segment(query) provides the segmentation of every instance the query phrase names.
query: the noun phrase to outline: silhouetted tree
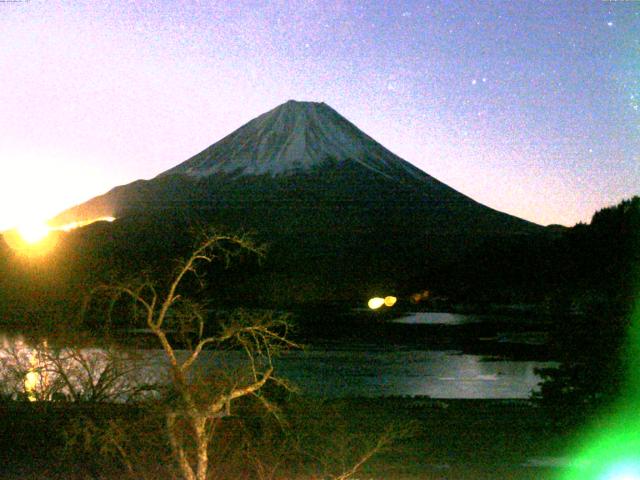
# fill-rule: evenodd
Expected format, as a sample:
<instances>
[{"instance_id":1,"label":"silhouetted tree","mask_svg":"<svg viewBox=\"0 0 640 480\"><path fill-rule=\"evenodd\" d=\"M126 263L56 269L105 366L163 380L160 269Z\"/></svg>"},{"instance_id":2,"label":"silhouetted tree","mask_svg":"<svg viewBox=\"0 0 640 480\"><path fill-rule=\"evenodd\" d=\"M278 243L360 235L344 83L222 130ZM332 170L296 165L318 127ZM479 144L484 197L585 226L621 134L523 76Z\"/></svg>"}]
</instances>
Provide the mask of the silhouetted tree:
<instances>
[{"instance_id":1,"label":"silhouetted tree","mask_svg":"<svg viewBox=\"0 0 640 480\"><path fill-rule=\"evenodd\" d=\"M286 317L269 313L255 314L239 311L217 326L210 335L211 327L206 325L207 311L204 306L182 295L180 290L189 275L200 281L199 266L218 260L227 261L234 253L247 250L261 255L261 249L244 236L210 234L206 237L178 267L168 285L164 290L148 278L117 285L104 285L94 290L94 295L108 295L112 300L111 306L121 298L130 299L135 311L158 341L170 369L168 401L164 413L166 430L174 460L182 477L186 480L206 480L210 471L209 447L221 418L231 415L233 403L246 396L256 397L269 409L274 408L259 392L269 382L285 383L274 375L273 357L282 349L297 346L287 338L289 325ZM233 344L245 353L245 361L242 367L218 371L218 376L207 375L196 366L205 348L210 347L219 351ZM181 355L175 341L174 332L179 332L180 347L188 347L187 355Z\"/></svg>"}]
</instances>

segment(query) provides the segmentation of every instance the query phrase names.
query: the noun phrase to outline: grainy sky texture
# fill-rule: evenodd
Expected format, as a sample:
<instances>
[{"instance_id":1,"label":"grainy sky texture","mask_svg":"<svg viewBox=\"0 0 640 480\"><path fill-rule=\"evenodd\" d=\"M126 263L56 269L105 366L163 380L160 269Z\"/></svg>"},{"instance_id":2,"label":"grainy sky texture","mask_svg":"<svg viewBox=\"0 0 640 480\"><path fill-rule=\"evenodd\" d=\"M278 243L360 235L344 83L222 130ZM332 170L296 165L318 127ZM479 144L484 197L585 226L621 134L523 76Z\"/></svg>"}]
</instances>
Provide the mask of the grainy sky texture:
<instances>
[{"instance_id":1,"label":"grainy sky texture","mask_svg":"<svg viewBox=\"0 0 640 480\"><path fill-rule=\"evenodd\" d=\"M523 1L271 1L30 1L0 1L0 229L9 227L27 216L48 216L118 185L140 178L150 178L192 156L251 119L289 99L326 102L389 149L435 177L484 204L542 224L587 221L595 210L640 192L640 1Z\"/></svg>"}]
</instances>

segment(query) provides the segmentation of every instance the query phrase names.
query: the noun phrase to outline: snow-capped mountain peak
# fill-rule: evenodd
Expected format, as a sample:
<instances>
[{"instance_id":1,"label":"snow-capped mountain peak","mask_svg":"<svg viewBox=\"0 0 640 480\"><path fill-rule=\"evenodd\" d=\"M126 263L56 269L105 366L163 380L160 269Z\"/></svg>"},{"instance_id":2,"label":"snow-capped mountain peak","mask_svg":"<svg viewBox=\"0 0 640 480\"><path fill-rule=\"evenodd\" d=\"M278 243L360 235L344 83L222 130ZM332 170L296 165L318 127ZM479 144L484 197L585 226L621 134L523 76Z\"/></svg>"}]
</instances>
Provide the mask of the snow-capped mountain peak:
<instances>
[{"instance_id":1,"label":"snow-capped mountain peak","mask_svg":"<svg viewBox=\"0 0 640 480\"><path fill-rule=\"evenodd\" d=\"M423 177L423 173L382 146L324 103L312 102L302 102L291 100L254 119L213 145L188 160L165 172L161 176L179 173L194 177L205 177L218 173L238 175L269 175L274 176L295 174L313 169L329 159L337 162L350 161L359 163L367 168L388 176L396 175L399 168L414 177Z\"/></svg>"}]
</instances>

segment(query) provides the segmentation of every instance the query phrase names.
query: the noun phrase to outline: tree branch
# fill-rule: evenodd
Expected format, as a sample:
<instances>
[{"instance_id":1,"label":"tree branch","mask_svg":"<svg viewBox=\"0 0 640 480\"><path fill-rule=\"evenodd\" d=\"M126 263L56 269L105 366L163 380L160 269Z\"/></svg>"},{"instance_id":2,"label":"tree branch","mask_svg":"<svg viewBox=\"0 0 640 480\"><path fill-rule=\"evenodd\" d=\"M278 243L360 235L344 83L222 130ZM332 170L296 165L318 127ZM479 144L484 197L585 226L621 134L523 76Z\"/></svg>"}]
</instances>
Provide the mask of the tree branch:
<instances>
[{"instance_id":1,"label":"tree branch","mask_svg":"<svg viewBox=\"0 0 640 480\"><path fill-rule=\"evenodd\" d=\"M261 379L243 388L235 388L227 395L223 395L218 398L218 400L211 404L208 408L209 415L213 417L217 416L231 401L246 395L251 394L263 387L270 378L273 372L273 367L270 367L263 375Z\"/></svg>"},{"instance_id":2,"label":"tree branch","mask_svg":"<svg viewBox=\"0 0 640 480\"><path fill-rule=\"evenodd\" d=\"M208 344L213 343L217 343L219 340L213 337L209 337L199 341L199 342L187 359L183 363L180 367L181 372L186 372L192 365L197 359L203 348Z\"/></svg>"}]
</instances>

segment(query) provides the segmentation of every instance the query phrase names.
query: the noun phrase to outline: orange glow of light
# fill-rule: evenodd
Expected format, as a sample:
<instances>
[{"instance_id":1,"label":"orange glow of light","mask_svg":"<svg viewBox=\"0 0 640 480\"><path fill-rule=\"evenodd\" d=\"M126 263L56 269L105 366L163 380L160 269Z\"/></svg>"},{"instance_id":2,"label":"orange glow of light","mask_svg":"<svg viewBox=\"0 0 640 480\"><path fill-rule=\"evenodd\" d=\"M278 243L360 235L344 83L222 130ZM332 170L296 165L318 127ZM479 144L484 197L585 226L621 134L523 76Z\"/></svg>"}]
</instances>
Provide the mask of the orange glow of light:
<instances>
[{"instance_id":1,"label":"orange glow of light","mask_svg":"<svg viewBox=\"0 0 640 480\"><path fill-rule=\"evenodd\" d=\"M69 232L75 229L100 221L114 222L115 217L110 216L106 216L90 220L71 222L60 226L54 227L49 226L46 222L28 222L13 229L2 233L6 242L13 250L29 256L41 256L50 252L56 246L59 235L55 233L62 232Z\"/></svg>"},{"instance_id":2,"label":"orange glow of light","mask_svg":"<svg viewBox=\"0 0 640 480\"><path fill-rule=\"evenodd\" d=\"M381 297L374 297L370 299L367 304L371 310L376 310L384 306L388 307L392 307L397 301L397 297L393 296L387 296L383 298Z\"/></svg>"},{"instance_id":3,"label":"orange glow of light","mask_svg":"<svg viewBox=\"0 0 640 480\"><path fill-rule=\"evenodd\" d=\"M57 244L58 236L53 234L49 226L43 221L28 221L11 230L4 232L3 235L5 241L10 248L21 254L30 257L40 257L50 252Z\"/></svg>"},{"instance_id":4,"label":"orange glow of light","mask_svg":"<svg viewBox=\"0 0 640 480\"><path fill-rule=\"evenodd\" d=\"M18 226L16 229L18 233L26 243L31 244L35 244L45 239L50 233L50 229L45 222L31 222Z\"/></svg>"},{"instance_id":5,"label":"orange glow of light","mask_svg":"<svg viewBox=\"0 0 640 480\"><path fill-rule=\"evenodd\" d=\"M388 307L392 307L397 302L397 298L394 296L388 296L384 298L384 305Z\"/></svg>"},{"instance_id":6,"label":"orange glow of light","mask_svg":"<svg viewBox=\"0 0 640 480\"><path fill-rule=\"evenodd\" d=\"M61 226L54 228L57 230L68 232L75 229L100 221L112 222L115 221L115 217L109 216L100 217L95 219L82 221L77 221L71 222Z\"/></svg>"},{"instance_id":7,"label":"orange glow of light","mask_svg":"<svg viewBox=\"0 0 640 480\"><path fill-rule=\"evenodd\" d=\"M418 292L411 295L411 301L414 303L418 303L422 301L427 300L430 296L430 292L427 290L423 290L422 292Z\"/></svg>"}]
</instances>

